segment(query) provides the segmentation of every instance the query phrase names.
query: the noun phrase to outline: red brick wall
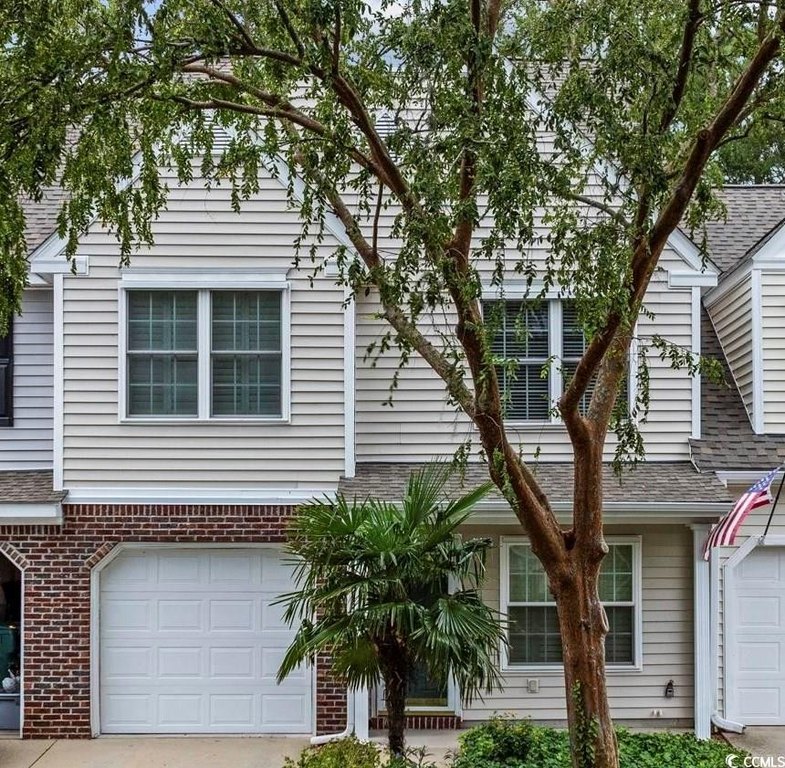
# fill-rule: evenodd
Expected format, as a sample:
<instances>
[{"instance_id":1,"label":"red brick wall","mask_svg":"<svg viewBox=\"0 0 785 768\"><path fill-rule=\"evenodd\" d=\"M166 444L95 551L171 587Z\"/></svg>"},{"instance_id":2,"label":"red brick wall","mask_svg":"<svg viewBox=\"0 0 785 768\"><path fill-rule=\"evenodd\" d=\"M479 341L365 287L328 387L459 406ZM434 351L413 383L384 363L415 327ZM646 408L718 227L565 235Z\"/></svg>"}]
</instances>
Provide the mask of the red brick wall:
<instances>
[{"instance_id":1,"label":"red brick wall","mask_svg":"<svg viewBox=\"0 0 785 768\"><path fill-rule=\"evenodd\" d=\"M294 508L281 506L65 505L63 526L0 526L0 550L24 568L24 737L90 737L90 577L92 569L120 542L181 543L267 543L283 541L286 521ZM346 694L342 688L330 679L324 664L317 664L317 733L343 730L346 724Z\"/></svg>"}]
</instances>

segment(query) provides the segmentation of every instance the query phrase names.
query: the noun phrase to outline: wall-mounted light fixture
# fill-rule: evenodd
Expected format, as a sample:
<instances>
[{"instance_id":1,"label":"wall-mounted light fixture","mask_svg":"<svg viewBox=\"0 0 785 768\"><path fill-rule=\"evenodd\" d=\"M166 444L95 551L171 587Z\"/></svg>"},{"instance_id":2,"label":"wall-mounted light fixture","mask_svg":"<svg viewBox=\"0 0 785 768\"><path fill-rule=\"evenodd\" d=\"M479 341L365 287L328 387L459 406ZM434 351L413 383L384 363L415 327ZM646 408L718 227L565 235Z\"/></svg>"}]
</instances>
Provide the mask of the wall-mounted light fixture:
<instances>
[{"instance_id":1,"label":"wall-mounted light fixture","mask_svg":"<svg viewBox=\"0 0 785 768\"><path fill-rule=\"evenodd\" d=\"M670 679L665 687L664 694L665 698L669 699L674 698L675 695L674 680Z\"/></svg>"}]
</instances>

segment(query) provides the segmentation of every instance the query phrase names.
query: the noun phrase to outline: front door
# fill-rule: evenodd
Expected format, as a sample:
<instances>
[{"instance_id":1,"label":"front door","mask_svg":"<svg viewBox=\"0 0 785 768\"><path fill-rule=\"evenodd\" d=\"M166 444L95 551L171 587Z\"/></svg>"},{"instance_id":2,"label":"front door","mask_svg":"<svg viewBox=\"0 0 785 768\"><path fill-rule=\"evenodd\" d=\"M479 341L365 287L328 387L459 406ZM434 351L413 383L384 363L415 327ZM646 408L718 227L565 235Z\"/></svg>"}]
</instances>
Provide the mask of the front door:
<instances>
[{"instance_id":1,"label":"front door","mask_svg":"<svg viewBox=\"0 0 785 768\"><path fill-rule=\"evenodd\" d=\"M410 673L407 700L407 709L414 710L435 708L444 709L449 706L448 686L440 686L431 680L424 665L418 663Z\"/></svg>"}]
</instances>

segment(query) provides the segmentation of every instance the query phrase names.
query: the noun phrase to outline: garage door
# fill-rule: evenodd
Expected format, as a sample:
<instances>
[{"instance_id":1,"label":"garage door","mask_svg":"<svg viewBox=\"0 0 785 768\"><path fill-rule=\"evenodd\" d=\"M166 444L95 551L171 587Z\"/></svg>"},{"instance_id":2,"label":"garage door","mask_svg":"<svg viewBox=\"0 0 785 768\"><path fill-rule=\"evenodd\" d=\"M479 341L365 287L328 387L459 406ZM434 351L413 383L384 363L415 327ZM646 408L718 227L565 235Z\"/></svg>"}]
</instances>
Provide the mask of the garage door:
<instances>
[{"instance_id":1,"label":"garage door","mask_svg":"<svg viewBox=\"0 0 785 768\"><path fill-rule=\"evenodd\" d=\"M279 663L294 633L282 622L282 607L270 605L276 597L292 588L291 571L276 549L134 549L120 554L100 575L100 727L103 733L310 733L311 729L312 686L310 669L293 674L279 686L274 682Z\"/></svg>"},{"instance_id":2,"label":"garage door","mask_svg":"<svg viewBox=\"0 0 785 768\"><path fill-rule=\"evenodd\" d=\"M733 579L733 606L728 617L729 715L747 725L785 724L785 551L777 547L758 547L735 568Z\"/></svg>"}]
</instances>

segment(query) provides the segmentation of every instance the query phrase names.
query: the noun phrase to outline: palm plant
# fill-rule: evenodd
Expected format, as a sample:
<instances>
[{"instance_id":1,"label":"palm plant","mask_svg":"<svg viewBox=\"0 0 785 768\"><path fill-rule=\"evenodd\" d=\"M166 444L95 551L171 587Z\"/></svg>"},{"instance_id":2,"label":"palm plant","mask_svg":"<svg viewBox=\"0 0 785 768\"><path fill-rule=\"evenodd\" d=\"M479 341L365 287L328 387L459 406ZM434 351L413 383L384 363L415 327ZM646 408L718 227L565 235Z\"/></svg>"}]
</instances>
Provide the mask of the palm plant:
<instances>
[{"instance_id":1,"label":"palm plant","mask_svg":"<svg viewBox=\"0 0 785 768\"><path fill-rule=\"evenodd\" d=\"M417 471L410 477L402 503L395 504L372 498L360 501L343 498L314 500L300 508L292 523L287 549L294 558L296 590L281 597L287 622L299 629L282 662L278 676L279 682L303 662L313 662L321 651L331 654L334 671L352 689L385 685L389 748L393 755L403 755L407 685L415 665L425 669L431 681L443 689L452 677L465 701L501 685L496 656L504 635L497 615L482 602L478 589L484 573L486 553L492 543L486 539L462 539L456 532L491 487L488 483L455 500L446 499L445 488L451 469L440 463Z\"/></svg>"}]
</instances>

